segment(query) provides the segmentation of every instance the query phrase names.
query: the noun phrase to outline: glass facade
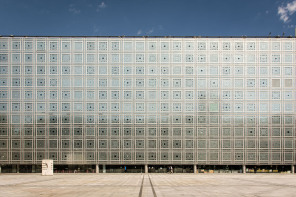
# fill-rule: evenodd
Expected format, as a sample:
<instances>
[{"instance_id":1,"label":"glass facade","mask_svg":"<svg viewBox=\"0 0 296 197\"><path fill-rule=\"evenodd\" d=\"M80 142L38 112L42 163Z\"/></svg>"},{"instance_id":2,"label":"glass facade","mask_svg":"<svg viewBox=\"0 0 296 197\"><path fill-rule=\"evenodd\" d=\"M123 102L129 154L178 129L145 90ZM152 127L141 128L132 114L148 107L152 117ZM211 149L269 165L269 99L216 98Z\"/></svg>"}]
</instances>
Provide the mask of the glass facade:
<instances>
[{"instance_id":1,"label":"glass facade","mask_svg":"<svg viewBox=\"0 0 296 197\"><path fill-rule=\"evenodd\" d=\"M295 61L295 38L213 38L119 37L0 37L0 164L33 164L45 159L53 159L55 164L213 164L218 165L243 164L256 165L291 164L295 163Z\"/></svg>"}]
</instances>

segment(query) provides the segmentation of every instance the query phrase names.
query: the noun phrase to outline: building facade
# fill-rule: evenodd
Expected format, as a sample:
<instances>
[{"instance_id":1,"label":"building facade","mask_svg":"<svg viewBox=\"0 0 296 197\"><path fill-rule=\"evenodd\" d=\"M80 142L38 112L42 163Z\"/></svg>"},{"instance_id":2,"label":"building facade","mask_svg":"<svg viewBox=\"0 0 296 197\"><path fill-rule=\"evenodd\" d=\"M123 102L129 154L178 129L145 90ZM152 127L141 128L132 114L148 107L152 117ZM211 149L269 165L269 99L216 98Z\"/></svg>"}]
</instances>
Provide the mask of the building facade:
<instances>
[{"instance_id":1,"label":"building facade","mask_svg":"<svg viewBox=\"0 0 296 197\"><path fill-rule=\"evenodd\" d=\"M54 164L105 165L217 165L295 165L295 74L295 38L249 38L239 37L235 38L171 37L23 37L5 36L0 38L0 164L5 165L23 164L30 165L41 164L41 159L54 159Z\"/></svg>"}]
</instances>

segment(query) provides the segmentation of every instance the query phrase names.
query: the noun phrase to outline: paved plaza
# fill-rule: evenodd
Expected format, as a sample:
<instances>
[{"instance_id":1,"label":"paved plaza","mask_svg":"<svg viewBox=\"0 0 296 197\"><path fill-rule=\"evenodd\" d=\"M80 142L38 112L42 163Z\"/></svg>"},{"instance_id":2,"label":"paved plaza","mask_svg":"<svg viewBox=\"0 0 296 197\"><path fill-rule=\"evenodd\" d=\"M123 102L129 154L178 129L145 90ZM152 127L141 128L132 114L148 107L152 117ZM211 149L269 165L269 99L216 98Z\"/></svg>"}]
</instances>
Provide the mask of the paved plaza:
<instances>
[{"instance_id":1,"label":"paved plaza","mask_svg":"<svg viewBox=\"0 0 296 197\"><path fill-rule=\"evenodd\" d=\"M155 196L159 197L164 196L170 197L175 196L255 196L286 196L295 196L296 192L296 175L288 174L56 174L53 176L42 176L39 174L0 174L0 196L10 197L11 196L57 196L61 197L88 196L120 196L129 197L136 196Z\"/></svg>"}]
</instances>

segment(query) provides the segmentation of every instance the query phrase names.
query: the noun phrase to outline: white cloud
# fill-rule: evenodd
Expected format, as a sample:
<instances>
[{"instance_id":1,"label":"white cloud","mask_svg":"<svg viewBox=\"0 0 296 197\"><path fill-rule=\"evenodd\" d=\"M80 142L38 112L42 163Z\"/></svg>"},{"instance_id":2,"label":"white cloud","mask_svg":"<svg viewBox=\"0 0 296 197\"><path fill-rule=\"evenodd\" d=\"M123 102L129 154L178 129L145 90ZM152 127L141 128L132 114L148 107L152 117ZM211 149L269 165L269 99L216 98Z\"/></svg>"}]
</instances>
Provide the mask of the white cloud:
<instances>
[{"instance_id":1,"label":"white cloud","mask_svg":"<svg viewBox=\"0 0 296 197\"><path fill-rule=\"evenodd\" d=\"M142 30L140 28L137 32L137 35L141 35L142 34Z\"/></svg>"},{"instance_id":2,"label":"white cloud","mask_svg":"<svg viewBox=\"0 0 296 197\"><path fill-rule=\"evenodd\" d=\"M281 20L285 23L289 22L289 17L295 13L296 11L296 0L291 1L293 2L287 3L287 5L286 6L282 5L278 7L278 15L280 16L280 20Z\"/></svg>"},{"instance_id":3,"label":"white cloud","mask_svg":"<svg viewBox=\"0 0 296 197\"><path fill-rule=\"evenodd\" d=\"M152 34L154 32L154 28L151 28L150 30L146 32L147 35Z\"/></svg>"},{"instance_id":4,"label":"white cloud","mask_svg":"<svg viewBox=\"0 0 296 197\"><path fill-rule=\"evenodd\" d=\"M292 2L287 4L287 8L291 15L296 11L296 0L295 0Z\"/></svg>"},{"instance_id":5,"label":"white cloud","mask_svg":"<svg viewBox=\"0 0 296 197\"><path fill-rule=\"evenodd\" d=\"M106 6L107 5L103 2L100 2L102 3L97 6L100 8L105 8Z\"/></svg>"},{"instance_id":6,"label":"white cloud","mask_svg":"<svg viewBox=\"0 0 296 197\"><path fill-rule=\"evenodd\" d=\"M78 14L82 11L74 7L74 4L70 4L69 7L68 11L74 14Z\"/></svg>"},{"instance_id":7,"label":"white cloud","mask_svg":"<svg viewBox=\"0 0 296 197\"><path fill-rule=\"evenodd\" d=\"M149 29L143 29L145 30L139 29L138 30L136 34L139 35L145 35L147 36L152 34L156 31L157 32L162 31L164 29L162 25L157 25L157 27L153 26Z\"/></svg>"},{"instance_id":8,"label":"white cloud","mask_svg":"<svg viewBox=\"0 0 296 197\"><path fill-rule=\"evenodd\" d=\"M106 8L107 6L105 2L101 2L101 3L97 5L96 11L98 12L102 9Z\"/></svg>"},{"instance_id":9,"label":"white cloud","mask_svg":"<svg viewBox=\"0 0 296 197\"><path fill-rule=\"evenodd\" d=\"M280 15L280 20L282 20L285 24L289 19L287 10L283 7L278 7L278 15Z\"/></svg>"}]
</instances>

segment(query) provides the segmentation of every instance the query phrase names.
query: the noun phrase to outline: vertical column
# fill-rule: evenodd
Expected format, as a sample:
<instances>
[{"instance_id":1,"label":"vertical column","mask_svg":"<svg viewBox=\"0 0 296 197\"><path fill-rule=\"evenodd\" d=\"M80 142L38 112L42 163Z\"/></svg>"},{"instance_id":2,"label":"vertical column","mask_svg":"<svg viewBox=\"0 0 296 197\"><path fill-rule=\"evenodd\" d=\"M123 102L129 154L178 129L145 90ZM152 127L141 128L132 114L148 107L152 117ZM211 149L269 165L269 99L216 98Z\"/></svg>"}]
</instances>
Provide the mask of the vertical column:
<instances>
[{"instance_id":1,"label":"vertical column","mask_svg":"<svg viewBox=\"0 0 296 197\"><path fill-rule=\"evenodd\" d=\"M145 172L147 175L148 171L148 164L145 164Z\"/></svg>"},{"instance_id":2,"label":"vertical column","mask_svg":"<svg viewBox=\"0 0 296 197\"><path fill-rule=\"evenodd\" d=\"M243 173L245 174L246 172L246 165L243 165L242 168Z\"/></svg>"},{"instance_id":3,"label":"vertical column","mask_svg":"<svg viewBox=\"0 0 296 197\"><path fill-rule=\"evenodd\" d=\"M197 166L194 164L193 166L194 174L198 173L197 172Z\"/></svg>"},{"instance_id":4,"label":"vertical column","mask_svg":"<svg viewBox=\"0 0 296 197\"><path fill-rule=\"evenodd\" d=\"M20 167L18 163L16 166L16 172L19 173L19 169Z\"/></svg>"},{"instance_id":5,"label":"vertical column","mask_svg":"<svg viewBox=\"0 0 296 197\"><path fill-rule=\"evenodd\" d=\"M291 165L291 173L294 174L295 172L295 166L293 165Z\"/></svg>"},{"instance_id":6,"label":"vertical column","mask_svg":"<svg viewBox=\"0 0 296 197\"><path fill-rule=\"evenodd\" d=\"M32 173L35 173L36 171L36 165L32 165Z\"/></svg>"},{"instance_id":7,"label":"vertical column","mask_svg":"<svg viewBox=\"0 0 296 197\"><path fill-rule=\"evenodd\" d=\"M96 173L99 173L99 164L97 164L96 167Z\"/></svg>"},{"instance_id":8,"label":"vertical column","mask_svg":"<svg viewBox=\"0 0 296 197\"><path fill-rule=\"evenodd\" d=\"M103 164L103 173L106 173L106 166L107 165Z\"/></svg>"}]
</instances>

